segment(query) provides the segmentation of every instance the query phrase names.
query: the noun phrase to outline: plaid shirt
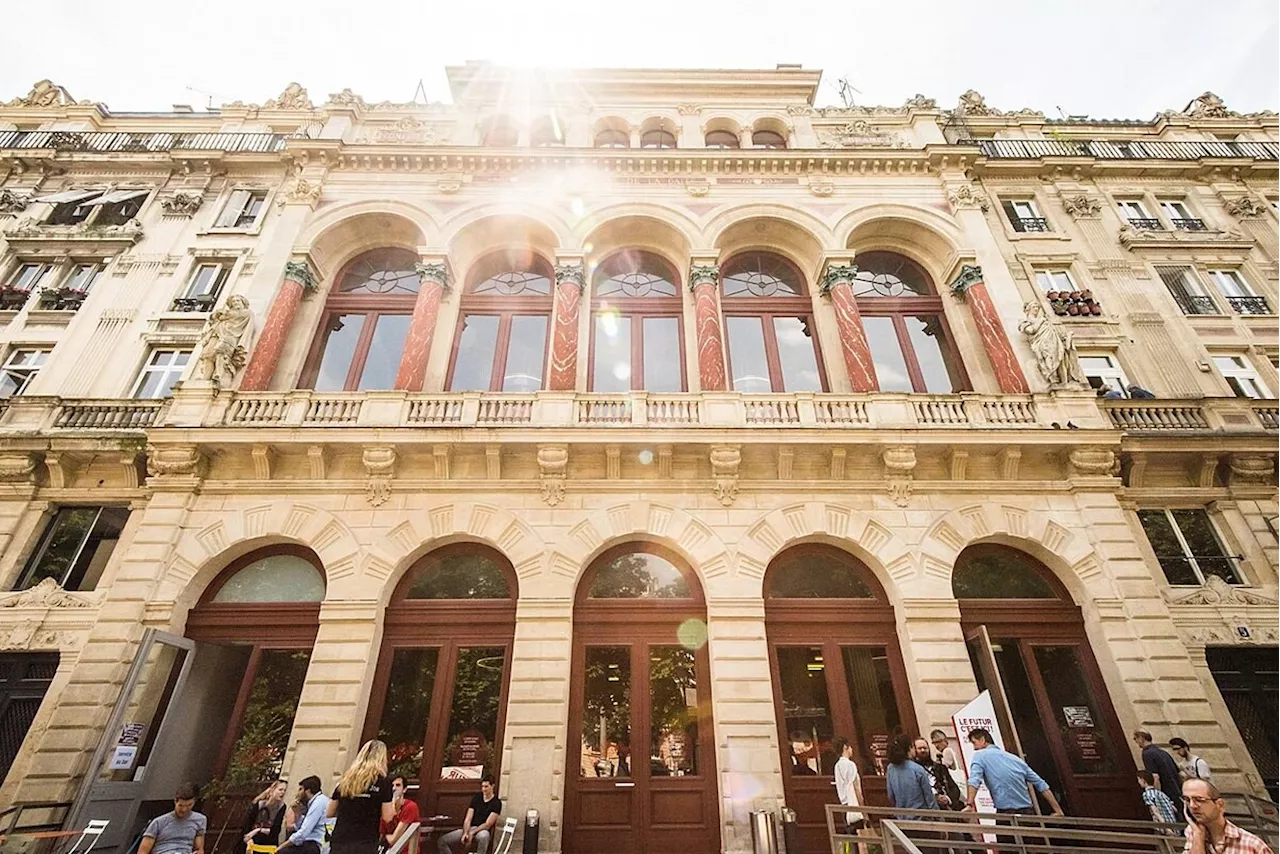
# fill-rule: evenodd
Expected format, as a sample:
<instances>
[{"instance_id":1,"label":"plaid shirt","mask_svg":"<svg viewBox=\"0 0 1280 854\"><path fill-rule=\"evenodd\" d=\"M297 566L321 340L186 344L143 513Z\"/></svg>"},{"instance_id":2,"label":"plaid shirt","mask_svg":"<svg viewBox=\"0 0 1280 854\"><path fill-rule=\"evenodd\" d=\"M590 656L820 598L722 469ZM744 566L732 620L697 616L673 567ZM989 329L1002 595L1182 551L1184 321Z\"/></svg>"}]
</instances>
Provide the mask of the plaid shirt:
<instances>
[{"instance_id":1,"label":"plaid shirt","mask_svg":"<svg viewBox=\"0 0 1280 854\"><path fill-rule=\"evenodd\" d=\"M1215 847L1206 840L1205 851L1217 854L1274 854L1271 848L1261 839L1255 835L1234 825L1228 821L1225 827L1223 842L1221 847ZM1184 849L1184 854L1189 854L1192 850L1192 844L1189 826L1185 832L1187 839Z\"/></svg>"},{"instance_id":2,"label":"plaid shirt","mask_svg":"<svg viewBox=\"0 0 1280 854\"><path fill-rule=\"evenodd\" d=\"M1162 822L1173 824L1180 823L1173 802L1159 788L1152 787L1143 789L1142 797L1144 802L1148 807L1152 808Z\"/></svg>"}]
</instances>

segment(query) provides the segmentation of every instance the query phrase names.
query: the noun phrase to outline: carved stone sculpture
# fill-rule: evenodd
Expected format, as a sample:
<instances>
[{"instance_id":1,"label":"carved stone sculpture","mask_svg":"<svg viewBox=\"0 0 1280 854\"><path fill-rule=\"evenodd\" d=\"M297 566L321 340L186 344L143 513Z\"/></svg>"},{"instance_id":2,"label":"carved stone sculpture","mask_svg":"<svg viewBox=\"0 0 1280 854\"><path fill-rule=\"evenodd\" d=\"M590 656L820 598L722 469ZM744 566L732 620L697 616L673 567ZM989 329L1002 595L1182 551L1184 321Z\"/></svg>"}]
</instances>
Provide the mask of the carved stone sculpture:
<instances>
[{"instance_id":1,"label":"carved stone sculpture","mask_svg":"<svg viewBox=\"0 0 1280 854\"><path fill-rule=\"evenodd\" d=\"M1245 196L1234 199L1230 199L1224 202L1224 206L1228 213L1237 218L1255 218L1265 216L1267 205L1250 196ZM3 210L3 203L0 199L0 210Z\"/></svg>"},{"instance_id":2,"label":"carved stone sculpture","mask_svg":"<svg viewBox=\"0 0 1280 854\"><path fill-rule=\"evenodd\" d=\"M1204 585L1200 589L1180 597L1170 599L1173 605L1213 605L1230 604L1272 606L1276 605L1276 599L1238 587L1233 586L1219 576L1210 574L1206 577Z\"/></svg>"},{"instance_id":3,"label":"carved stone sculpture","mask_svg":"<svg viewBox=\"0 0 1280 854\"><path fill-rule=\"evenodd\" d=\"M536 459L538 463L542 500L550 506L556 506L563 500L567 476L568 446L564 444L538 445Z\"/></svg>"},{"instance_id":4,"label":"carved stone sculpture","mask_svg":"<svg viewBox=\"0 0 1280 854\"><path fill-rule=\"evenodd\" d=\"M291 82L277 98L268 101L263 104L263 109L298 110L305 110L309 111L315 108L310 100L306 89L296 82Z\"/></svg>"},{"instance_id":5,"label":"carved stone sculpture","mask_svg":"<svg viewBox=\"0 0 1280 854\"><path fill-rule=\"evenodd\" d=\"M969 116L977 116L998 115L999 111L988 107L983 96L975 90L971 89L960 95L958 110Z\"/></svg>"},{"instance_id":6,"label":"carved stone sculpture","mask_svg":"<svg viewBox=\"0 0 1280 854\"><path fill-rule=\"evenodd\" d=\"M1019 323L1018 330L1027 338L1041 374L1052 388L1083 384L1085 380L1079 363L1072 333L1053 324L1046 315L1043 307L1037 300L1024 304L1024 319Z\"/></svg>"},{"instance_id":7,"label":"carved stone sculpture","mask_svg":"<svg viewBox=\"0 0 1280 854\"><path fill-rule=\"evenodd\" d=\"M18 107L49 107L65 105L69 103L74 103L74 99L66 89L53 83L48 78L35 83L27 96L13 99L6 105Z\"/></svg>"},{"instance_id":8,"label":"carved stone sculpture","mask_svg":"<svg viewBox=\"0 0 1280 854\"><path fill-rule=\"evenodd\" d=\"M1189 103L1183 112L1189 116L1199 118L1227 118L1239 115L1227 109L1222 99L1210 91L1206 91Z\"/></svg>"},{"instance_id":9,"label":"carved stone sculpture","mask_svg":"<svg viewBox=\"0 0 1280 854\"><path fill-rule=\"evenodd\" d=\"M278 205L283 206L287 204L304 204L314 207L318 201L322 191L321 184L313 183L299 177L286 192L281 194Z\"/></svg>"},{"instance_id":10,"label":"carved stone sculpture","mask_svg":"<svg viewBox=\"0 0 1280 854\"><path fill-rule=\"evenodd\" d=\"M341 92L329 94L328 104L337 106L348 107L365 107L366 105L363 98L359 95L354 93L350 88L344 88Z\"/></svg>"},{"instance_id":11,"label":"carved stone sculpture","mask_svg":"<svg viewBox=\"0 0 1280 854\"><path fill-rule=\"evenodd\" d=\"M0 482L8 483L33 482L36 463L36 456L29 452L12 452L0 454Z\"/></svg>"},{"instance_id":12,"label":"carved stone sculpture","mask_svg":"<svg viewBox=\"0 0 1280 854\"><path fill-rule=\"evenodd\" d=\"M911 496L913 485L913 472L917 464L917 460L914 448L910 446L897 446L884 449L881 456L890 496L897 506L906 506Z\"/></svg>"},{"instance_id":13,"label":"carved stone sculpture","mask_svg":"<svg viewBox=\"0 0 1280 854\"><path fill-rule=\"evenodd\" d=\"M989 208L989 202L986 196L972 185L968 184L962 184L952 189L948 194L948 200L953 212L964 209L978 209L986 212Z\"/></svg>"},{"instance_id":14,"label":"carved stone sculpture","mask_svg":"<svg viewBox=\"0 0 1280 854\"><path fill-rule=\"evenodd\" d=\"M229 384L246 363L254 332L254 318L247 299L240 295L232 295L224 307L215 311L209 319L201 338L202 350L197 365L199 376L210 380L217 386Z\"/></svg>"},{"instance_id":15,"label":"carved stone sculpture","mask_svg":"<svg viewBox=\"0 0 1280 854\"><path fill-rule=\"evenodd\" d=\"M203 201L203 193L189 193L179 191L166 198L162 199L160 203L166 216L191 217L199 208Z\"/></svg>"},{"instance_id":16,"label":"carved stone sculpture","mask_svg":"<svg viewBox=\"0 0 1280 854\"><path fill-rule=\"evenodd\" d=\"M66 591L52 578L45 578L29 589L7 596L0 600L0 608L86 608L93 607L95 603L92 599Z\"/></svg>"},{"instance_id":17,"label":"carved stone sculpture","mask_svg":"<svg viewBox=\"0 0 1280 854\"><path fill-rule=\"evenodd\" d=\"M1097 217L1102 209L1102 203L1096 198L1082 194L1075 196L1062 198L1063 206L1067 213L1076 219Z\"/></svg>"},{"instance_id":18,"label":"carved stone sculpture","mask_svg":"<svg viewBox=\"0 0 1280 854\"><path fill-rule=\"evenodd\" d=\"M906 101L904 105L907 109L922 110L937 110L937 101L918 93Z\"/></svg>"},{"instance_id":19,"label":"carved stone sculpture","mask_svg":"<svg viewBox=\"0 0 1280 854\"><path fill-rule=\"evenodd\" d=\"M1270 484L1274 486L1276 482L1276 461L1274 456L1263 454L1231 454L1228 458L1231 484Z\"/></svg>"},{"instance_id":20,"label":"carved stone sculpture","mask_svg":"<svg viewBox=\"0 0 1280 854\"><path fill-rule=\"evenodd\" d=\"M177 477L203 477L206 459L197 446L192 445L160 446L149 445L147 449L147 471L149 476L156 477L172 476Z\"/></svg>"},{"instance_id":21,"label":"carved stone sculpture","mask_svg":"<svg viewBox=\"0 0 1280 854\"><path fill-rule=\"evenodd\" d=\"M1070 474L1077 476L1116 476L1119 472L1119 460L1113 450L1102 448L1076 448L1069 453Z\"/></svg>"},{"instance_id":22,"label":"carved stone sculpture","mask_svg":"<svg viewBox=\"0 0 1280 854\"><path fill-rule=\"evenodd\" d=\"M389 446L371 446L363 449L362 460L368 479L366 486L366 495L370 504L376 507L386 502L390 498L392 480L397 459L396 448Z\"/></svg>"},{"instance_id":23,"label":"carved stone sculpture","mask_svg":"<svg viewBox=\"0 0 1280 854\"><path fill-rule=\"evenodd\" d=\"M738 491L739 468L741 461L741 448L736 445L716 445L711 447L710 454L713 482L713 493L723 506L730 506L736 498Z\"/></svg>"},{"instance_id":24,"label":"carved stone sculpture","mask_svg":"<svg viewBox=\"0 0 1280 854\"><path fill-rule=\"evenodd\" d=\"M29 205L31 201L30 195L18 194L6 189L0 189L0 214L18 214L23 212Z\"/></svg>"}]
</instances>

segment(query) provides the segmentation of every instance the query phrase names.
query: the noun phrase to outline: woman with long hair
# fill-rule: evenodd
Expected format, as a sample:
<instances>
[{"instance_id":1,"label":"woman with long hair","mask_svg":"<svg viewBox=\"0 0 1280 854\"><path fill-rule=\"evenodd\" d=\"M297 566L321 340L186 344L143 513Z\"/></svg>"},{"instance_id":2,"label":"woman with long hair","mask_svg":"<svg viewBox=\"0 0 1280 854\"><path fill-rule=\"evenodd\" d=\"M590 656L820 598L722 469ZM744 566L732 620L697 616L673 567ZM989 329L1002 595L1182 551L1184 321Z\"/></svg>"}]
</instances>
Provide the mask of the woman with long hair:
<instances>
[{"instance_id":1,"label":"woman with long hair","mask_svg":"<svg viewBox=\"0 0 1280 854\"><path fill-rule=\"evenodd\" d=\"M362 746L351 765L339 780L327 808L327 815L337 821L330 838L332 854L376 854L380 844L380 825L393 819L395 815L392 787L387 777L388 757L386 745L380 740L371 740Z\"/></svg>"},{"instance_id":2,"label":"woman with long hair","mask_svg":"<svg viewBox=\"0 0 1280 854\"><path fill-rule=\"evenodd\" d=\"M911 739L906 734L899 734L892 740L888 753L889 764L886 770L887 793L891 806L918 810L923 809L939 809L933 789L931 777L925 769L910 758L912 745ZM898 818L904 820L919 820L916 816L901 813Z\"/></svg>"},{"instance_id":3,"label":"woman with long hair","mask_svg":"<svg viewBox=\"0 0 1280 854\"><path fill-rule=\"evenodd\" d=\"M241 828L241 840L235 847L236 854L242 854L250 844L273 845L278 844L285 815L285 799L287 795L287 783L278 778L254 799L247 810Z\"/></svg>"}]
</instances>

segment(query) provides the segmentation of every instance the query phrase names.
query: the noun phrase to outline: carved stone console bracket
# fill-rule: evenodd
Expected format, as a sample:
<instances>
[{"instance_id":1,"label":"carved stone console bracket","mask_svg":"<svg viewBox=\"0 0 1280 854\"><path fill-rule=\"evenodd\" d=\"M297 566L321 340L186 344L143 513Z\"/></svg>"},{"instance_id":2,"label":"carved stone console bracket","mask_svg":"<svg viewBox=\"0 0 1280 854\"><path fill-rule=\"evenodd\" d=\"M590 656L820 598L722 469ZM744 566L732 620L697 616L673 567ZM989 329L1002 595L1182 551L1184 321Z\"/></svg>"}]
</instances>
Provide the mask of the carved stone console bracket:
<instances>
[{"instance_id":1,"label":"carved stone console bracket","mask_svg":"<svg viewBox=\"0 0 1280 854\"><path fill-rule=\"evenodd\" d=\"M713 445L710 450L710 458L713 482L713 493L723 506L730 506L738 495L739 470L741 462L741 445Z\"/></svg>"},{"instance_id":2,"label":"carved stone console bracket","mask_svg":"<svg viewBox=\"0 0 1280 854\"><path fill-rule=\"evenodd\" d=\"M368 477L366 488L367 499L372 506L380 506L389 499L391 491L391 482L394 476L397 459L396 448L389 446L370 446L363 449L362 462Z\"/></svg>"},{"instance_id":3,"label":"carved stone console bracket","mask_svg":"<svg viewBox=\"0 0 1280 854\"><path fill-rule=\"evenodd\" d=\"M898 506L906 506L912 493L913 483L913 473L917 463L915 448L908 446L896 446L883 449L882 458L889 495Z\"/></svg>"},{"instance_id":4,"label":"carved stone console bracket","mask_svg":"<svg viewBox=\"0 0 1280 854\"><path fill-rule=\"evenodd\" d=\"M537 447L537 459L542 500L550 506L556 506L563 500L567 476L568 444L544 444Z\"/></svg>"}]
</instances>

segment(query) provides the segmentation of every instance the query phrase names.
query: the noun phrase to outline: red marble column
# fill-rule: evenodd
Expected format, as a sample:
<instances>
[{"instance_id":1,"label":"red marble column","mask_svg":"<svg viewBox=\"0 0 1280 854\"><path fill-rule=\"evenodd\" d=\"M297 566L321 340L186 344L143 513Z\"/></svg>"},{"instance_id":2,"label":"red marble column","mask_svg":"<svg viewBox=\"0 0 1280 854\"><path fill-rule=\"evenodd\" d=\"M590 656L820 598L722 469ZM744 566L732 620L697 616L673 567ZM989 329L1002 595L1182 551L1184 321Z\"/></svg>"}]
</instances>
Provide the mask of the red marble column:
<instances>
[{"instance_id":1,"label":"red marble column","mask_svg":"<svg viewBox=\"0 0 1280 854\"><path fill-rule=\"evenodd\" d=\"M444 293L450 286L450 272L446 261L442 259L418 264L418 271L421 277L421 284L407 333L395 383L395 389L417 392L423 388L429 355Z\"/></svg>"},{"instance_id":2,"label":"red marble column","mask_svg":"<svg viewBox=\"0 0 1280 854\"><path fill-rule=\"evenodd\" d=\"M316 287L315 276L306 262L290 261L285 265L284 279L272 303L244 373L240 386L242 391L262 391L268 388L273 378L303 295Z\"/></svg>"},{"instance_id":3,"label":"red marble column","mask_svg":"<svg viewBox=\"0 0 1280 854\"><path fill-rule=\"evenodd\" d=\"M878 390L878 382L873 359L857 305L851 282L857 268L852 264L828 264L821 283L821 292L830 298L834 309L842 353L853 392L873 392Z\"/></svg>"},{"instance_id":4,"label":"red marble column","mask_svg":"<svg viewBox=\"0 0 1280 854\"><path fill-rule=\"evenodd\" d=\"M695 302L695 321L700 383L702 391L725 391L727 386L722 323L717 298L719 283L719 267L715 265L695 265L690 268L690 286Z\"/></svg>"},{"instance_id":5,"label":"red marble column","mask_svg":"<svg viewBox=\"0 0 1280 854\"><path fill-rule=\"evenodd\" d=\"M548 389L555 391L573 391L576 387L581 301L585 285L585 272L582 263L557 264L555 269L556 283L556 293L552 335L551 358Z\"/></svg>"},{"instance_id":6,"label":"red marble column","mask_svg":"<svg viewBox=\"0 0 1280 854\"><path fill-rule=\"evenodd\" d=\"M1030 389L1011 344L998 315L982 276L981 268L975 265L964 265L958 277L951 285L951 291L969 304L988 356L993 366L1001 392L1012 394L1027 394Z\"/></svg>"}]
</instances>

